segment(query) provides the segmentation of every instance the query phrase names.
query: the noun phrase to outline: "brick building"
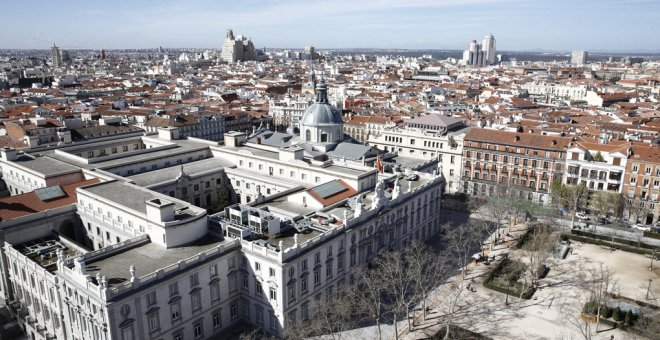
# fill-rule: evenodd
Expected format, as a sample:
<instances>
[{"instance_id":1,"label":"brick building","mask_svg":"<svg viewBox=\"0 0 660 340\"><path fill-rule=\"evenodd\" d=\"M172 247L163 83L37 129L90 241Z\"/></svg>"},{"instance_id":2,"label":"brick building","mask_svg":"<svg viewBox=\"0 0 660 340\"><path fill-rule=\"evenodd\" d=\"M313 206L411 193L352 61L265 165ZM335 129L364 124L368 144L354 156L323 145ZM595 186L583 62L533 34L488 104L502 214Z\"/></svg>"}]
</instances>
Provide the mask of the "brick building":
<instances>
[{"instance_id":1,"label":"brick building","mask_svg":"<svg viewBox=\"0 0 660 340\"><path fill-rule=\"evenodd\" d=\"M553 180L561 180L564 172L566 150L571 142L571 138L502 131L489 129L473 128L464 137L463 160L463 192L475 195L484 195L492 193L500 185L516 191L520 198L524 198L536 203L545 204L549 201L550 188Z\"/></svg>"}]
</instances>

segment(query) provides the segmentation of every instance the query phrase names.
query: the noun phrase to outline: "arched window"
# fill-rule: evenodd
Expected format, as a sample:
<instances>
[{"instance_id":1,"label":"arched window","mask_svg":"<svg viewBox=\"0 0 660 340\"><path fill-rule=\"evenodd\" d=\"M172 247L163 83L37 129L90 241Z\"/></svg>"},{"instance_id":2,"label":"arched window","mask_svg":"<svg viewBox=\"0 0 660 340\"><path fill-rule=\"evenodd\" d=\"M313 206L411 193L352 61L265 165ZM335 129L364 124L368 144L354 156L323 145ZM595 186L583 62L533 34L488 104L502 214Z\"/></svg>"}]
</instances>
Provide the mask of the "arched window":
<instances>
[{"instance_id":1,"label":"arched window","mask_svg":"<svg viewBox=\"0 0 660 340\"><path fill-rule=\"evenodd\" d=\"M306 130L305 139L307 141L311 141L311 132L308 128L308 130Z\"/></svg>"}]
</instances>

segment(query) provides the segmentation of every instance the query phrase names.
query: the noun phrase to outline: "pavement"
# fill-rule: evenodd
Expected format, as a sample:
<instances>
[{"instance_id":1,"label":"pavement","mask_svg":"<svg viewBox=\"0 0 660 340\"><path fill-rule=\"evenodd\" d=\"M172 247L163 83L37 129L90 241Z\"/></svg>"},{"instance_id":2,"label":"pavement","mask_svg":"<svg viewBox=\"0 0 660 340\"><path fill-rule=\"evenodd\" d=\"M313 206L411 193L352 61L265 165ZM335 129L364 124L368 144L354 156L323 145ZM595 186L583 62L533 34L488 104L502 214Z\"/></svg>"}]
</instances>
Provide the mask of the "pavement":
<instances>
[{"instance_id":1,"label":"pavement","mask_svg":"<svg viewBox=\"0 0 660 340\"><path fill-rule=\"evenodd\" d=\"M482 284L485 277L495 263L488 265L480 263L470 269L468 280L473 281L472 287L476 287L476 292L460 293L460 314L455 317L455 324L462 327L495 339L576 339L584 337L573 323L583 324L578 317L580 309L588 299L588 293L584 283L590 279L591 272L603 264L612 272L614 291L627 297L660 305L660 262L650 271L651 259L642 255L610 250L601 246L572 242L573 251L565 260L551 259L545 262L551 268L547 277L539 281L539 288L531 300L523 300L487 289ZM426 339L442 331L446 313L443 307L449 298L455 297L448 284L436 288L436 296L430 312L426 318L418 317L416 324L412 329L401 334L400 339ZM596 325L592 324L592 339L629 339L634 337L629 333L603 325L600 326L599 332L595 332ZM524 226L519 225L511 231L513 238L507 238L505 242L495 247L489 255L499 259L501 254L508 252L518 236L524 232ZM648 300L646 293L649 289Z\"/></svg>"}]
</instances>

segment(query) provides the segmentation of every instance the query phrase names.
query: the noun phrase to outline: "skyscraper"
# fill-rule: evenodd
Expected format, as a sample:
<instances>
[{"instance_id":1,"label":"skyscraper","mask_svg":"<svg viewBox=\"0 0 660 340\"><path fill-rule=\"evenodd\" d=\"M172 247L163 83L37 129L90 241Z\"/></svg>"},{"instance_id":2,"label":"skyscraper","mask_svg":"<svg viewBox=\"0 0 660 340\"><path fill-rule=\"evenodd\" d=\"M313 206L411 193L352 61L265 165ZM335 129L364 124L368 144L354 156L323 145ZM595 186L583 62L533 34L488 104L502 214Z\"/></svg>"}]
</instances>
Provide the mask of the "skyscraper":
<instances>
[{"instance_id":1,"label":"skyscraper","mask_svg":"<svg viewBox=\"0 0 660 340\"><path fill-rule=\"evenodd\" d=\"M52 48L51 46L51 66L54 67L59 67L63 65L61 54L59 49L54 43Z\"/></svg>"},{"instance_id":2,"label":"skyscraper","mask_svg":"<svg viewBox=\"0 0 660 340\"><path fill-rule=\"evenodd\" d=\"M493 65L496 61L496 41L492 33L485 36L482 43L482 49L485 55L484 58L484 65Z\"/></svg>"},{"instance_id":3,"label":"skyscraper","mask_svg":"<svg viewBox=\"0 0 660 340\"><path fill-rule=\"evenodd\" d=\"M490 34L483 39L482 44L478 44L476 40L472 40L469 45L468 50L465 50L463 54L463 59L466 63L468 65L482 66L495 64L497 60L496 55L496 44L494 36Z\"/></svg>"},{"instance_id":4,"label":"skyscraper","mask_svg":"<svg viewBox=\"0 0 660 340\"><path fill-rule=\"evenodd\" d=\"M224 43L222 47L221 56L221 60L228 62L244 61L249 60L256 60L256 52L253 44L251 40L240 35L235 38L232 30L228 28Z\"/></svg>"},{"instance_id":5,"label":"skyscraper","mask_svg":"<svg viewBox=\"0 0 660 340\"><path fill-rule=\"evenodd\" d=\"M583 65L587 63L588 53L587 51L581 50L573 50L571 54L571 59L570 63L572 64L579 65Z\"/></svg>"}]
</instances>

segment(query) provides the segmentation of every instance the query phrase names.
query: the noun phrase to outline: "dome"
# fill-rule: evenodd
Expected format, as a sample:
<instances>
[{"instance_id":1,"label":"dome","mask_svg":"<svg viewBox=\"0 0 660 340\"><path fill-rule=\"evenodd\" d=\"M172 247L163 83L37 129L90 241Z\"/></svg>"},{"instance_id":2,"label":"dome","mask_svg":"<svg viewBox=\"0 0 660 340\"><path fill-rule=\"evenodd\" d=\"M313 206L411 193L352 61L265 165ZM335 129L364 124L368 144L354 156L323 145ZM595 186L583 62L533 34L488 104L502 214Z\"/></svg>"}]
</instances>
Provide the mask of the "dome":
<instances>
[{"instance_id":1,"label":"dome","mask_svg":"<svg viewBox=\"0 0 660 340\"><path fill-rule=\"evenodd\" d=\"M313 126L332 125L343 125L342 115L337 109L328 103L327 92L327 87L324 80L322 78L321 82L316 85L316 98L315 103L308 108L301 117L300 124L307 127Z\"/></svg>"},{"instance_id":2,"label":"dome","mask_svg":"<svg viewBox=\"0 0 660 340\"><path fill-rule=\"evenodd\" d=\"M301 118L300 124L304 126L309 126L332 125L343 124L342 115L336 108L329 104L325 103L314 103L305 111Z\"/></svg>"}]
</instances>

